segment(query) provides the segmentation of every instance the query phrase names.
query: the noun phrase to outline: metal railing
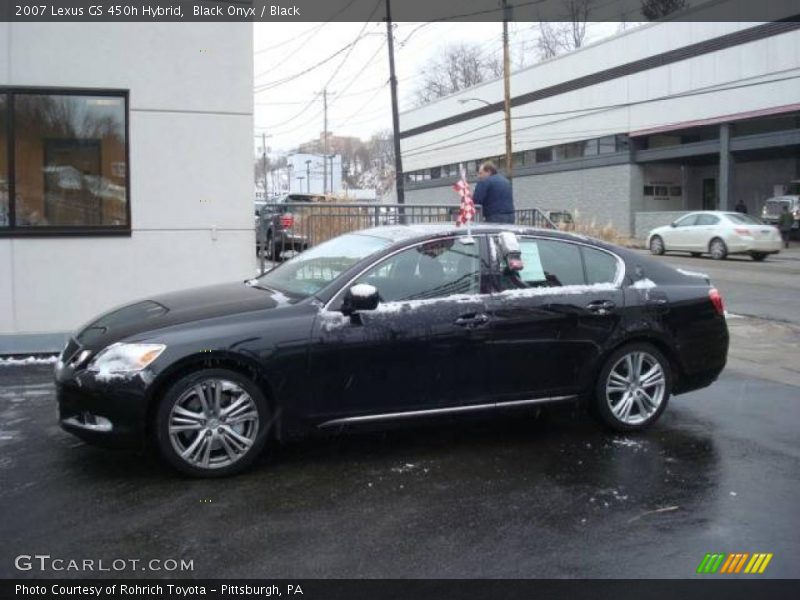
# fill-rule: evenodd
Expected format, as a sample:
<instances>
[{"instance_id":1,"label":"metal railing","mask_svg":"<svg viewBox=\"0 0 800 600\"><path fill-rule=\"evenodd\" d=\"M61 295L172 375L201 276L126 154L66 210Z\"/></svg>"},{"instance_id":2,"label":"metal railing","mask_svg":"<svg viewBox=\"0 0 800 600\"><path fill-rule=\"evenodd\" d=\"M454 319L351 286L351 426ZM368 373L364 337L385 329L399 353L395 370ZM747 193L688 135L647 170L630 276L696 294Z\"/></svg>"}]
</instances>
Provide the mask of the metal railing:
<instances>
[{"instance_id":1,"label":"metal railing","mask_svg":"<svg viewBox=\"0 0 800 600\"><path fill-rule=\"evenodd\" d=\"M265 270L267 261L277 261L342 234L379 226L430 223L453 223L458 216L459 206L448 204L401 204L298 202L269 204L263 207L256 222L257 246L261 271ZM538 208L515 210L515 223L532 227L557 228ZM481 221L480 206L476 206L476 223Z\"/></svg>"},{"instance_id":2,"label":"metal railing","mask_svg":"<svg viewBox=\"0 0 800 600\"><path fill-rule=\"evenodd\" d=\"M519 209L514 211L514 223L518 225L538 228L553 229L557 229L556 225L540 210L537 208L530 208L528 209Z\"/></svg>"}]
</instances>

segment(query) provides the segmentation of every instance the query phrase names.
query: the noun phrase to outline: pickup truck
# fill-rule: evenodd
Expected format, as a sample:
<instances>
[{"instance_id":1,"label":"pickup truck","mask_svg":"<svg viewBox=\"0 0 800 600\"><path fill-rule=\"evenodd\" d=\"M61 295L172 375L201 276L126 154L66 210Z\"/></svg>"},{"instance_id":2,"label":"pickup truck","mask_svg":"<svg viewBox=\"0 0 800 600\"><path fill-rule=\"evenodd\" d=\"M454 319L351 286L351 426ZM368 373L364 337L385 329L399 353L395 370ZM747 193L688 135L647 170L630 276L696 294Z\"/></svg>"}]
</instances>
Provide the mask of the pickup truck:
<instances>
[{"instance_id":1,"label":"pickup truck","mask_svg":"<svg viewBox=\"0 0 800 600\"><path fill-rule=\"evenodd\" d=\"M280 261L286 251L300 252L306 249L308 245L308 238L298 226L298 216L292 213L292 204L317 202L321 197L306 194L288 194L279 198L276 202L264 204L258 211L256 222L257 242L257 251L262 252L268 260Z\"/></svg>"}]
</instances>

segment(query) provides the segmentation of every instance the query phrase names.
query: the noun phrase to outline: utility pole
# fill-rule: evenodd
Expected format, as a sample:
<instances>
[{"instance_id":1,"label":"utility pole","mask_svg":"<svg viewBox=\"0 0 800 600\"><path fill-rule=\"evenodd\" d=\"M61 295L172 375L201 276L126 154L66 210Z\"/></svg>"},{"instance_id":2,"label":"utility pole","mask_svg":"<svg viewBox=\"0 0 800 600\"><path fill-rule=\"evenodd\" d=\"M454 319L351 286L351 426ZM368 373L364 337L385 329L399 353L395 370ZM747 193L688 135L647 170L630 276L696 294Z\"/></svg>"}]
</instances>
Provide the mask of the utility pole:
<instances>
[{"instance_id":1,"label":"utility pole","mask_svg":"<svg viewBox=\"0 0 800 600\"><path fill-rule=\"evenodd\" d=\"M390 0L386 0L386 14L390 77L394 148L395 160L395 170L397 201L398 204L404 204L404 179L400 146L399 116L398 111L397 86L397 79L395 71L394 50L394 45L390 4Z\"/></svg>"},{"instance_id":2,"label":"utility pole","mask_svg":"<svg viewBox=\"0 0 800 600\"><path fill-rule=\"evenodd\" d=\"M510 76L510 56L508 26L511 10L508 4L508 0L502 0L503 14L503 59L504 65L503 69L504 81L504 102L505 124L506 167L508 180L512 182L513 174L513 163L512 140L511 117Z\"/></svg>"},{"instance_id":3,"label":"utility pole","mask_svg":"<svg viewBox=\"0 0 800 600\"><path fill-rule=\"evenodd\" d=\"M265 201L267 194L267 155L266 138L266 134L262 131L262 161L263 183L263 188L265 196Z\"/></svg>"},{"instance_id":4,"label":"utility pole","mask_svg":"<svg viewBox=\"0 0 800 600\"><path fill-rule=\"evenodd\" d=\"M323 194L327 195L327 161L326 157L328 153L328 134L327 102L327 88L323 88L323 93L324 123L323 138L324 136L323 143Z\"/></svg>"}]
</instances>

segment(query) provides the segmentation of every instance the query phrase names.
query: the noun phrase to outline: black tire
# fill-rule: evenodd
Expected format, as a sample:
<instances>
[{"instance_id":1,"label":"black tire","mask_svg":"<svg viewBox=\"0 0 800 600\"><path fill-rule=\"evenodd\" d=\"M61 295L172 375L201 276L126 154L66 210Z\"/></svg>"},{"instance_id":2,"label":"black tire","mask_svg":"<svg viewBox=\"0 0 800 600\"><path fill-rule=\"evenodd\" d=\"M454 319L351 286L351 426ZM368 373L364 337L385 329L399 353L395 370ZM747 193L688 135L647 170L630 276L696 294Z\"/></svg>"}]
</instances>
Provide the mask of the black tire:
<instances>
[{"instance_id":1,"label":"black tire","mask_svg":"<svg viewBox=\"0 0 800 600\"><path fill-rule=\"evenodd\" d=\"M665 252L665 246L663 240L660 236L656 235L651 238L650 243L650 250L653 255L663 255Z\"/></svg>"},{"instance_id":2,"label":"black tire","mask_svg":"<svg viewBox=\"0 0 800 600\"><path fill-rule=\"evenodd\" d=\"M182 473L195 477L215 478L228 476L241 472L251 465L263 449L268 437L270 420L270 410L265 396L255 383L245 376L232 370L216 368L212 369L200 369L185 376L173 383L160 400L155 417L154 430L157 448L162 457L174 468ZM199 385L212 380L229 382L243 390L251 399L258 416L255 424L249 424L252 444L242 452L231 464L224 464L225 457L229 456L223 446L221 436L212 432L204 434L214 441L204 442L207 446L218 445L211 451L224 462L219 466L200 467L181 457L173 442L170 432L170 419L174 418L172 411L178 401L190 394ZM231 427L222 419L222 423L211 424L212 428L218 425ZM191 436L193 432L184 432L186 436ZM201 437L201 432L197 431L197 437Z\"/></svg>"},{"instance_id":3,"label":"black tire","mask_svg":"<svg viewBox=\"0 0 800 600\"><path fill-rule=\"evenodd\" d=\"M757 253L757 252L751 254L751 258L755 261L757 262L761 262L765 260L767 258L767 254L763 253Z\"/></svg>"},{"instance_id":4,"label":"black tire","mask_svg":"<svg viewBox=\"0 0 800 600\"><path fill-rule=\"evenodd\" d=\"M622 432L640 431L648 427L658 419L668 404L672 383L671 365L662 352L652 345L644 342L635 342L620 347L608 357L598 375L591 404L591 411L602 424L615 431ZM663 389L658 399L657 405L653 411L647 415L640 414L641 420L636 422L636 415L630 414L630 421L623 420L613 412L611 404L614 399L611 394L624 394L630 392L608 392L608 387L611 383L610 379L612 370L623 362L631 353L641 353L658 363L663 374ZM644 405L643 400L630 401L631 408L635 402L638 411ZM654 388L642 386L644 390ZM621 403L621 397L616 400Z\"/></svg>"},{"instance_id":5,"label":"black tire","mask_svg":"<svg viewBox=\"0 0 800 600\"><path fill-rule=\"evenodd\" d=\"M727 247L724 241L720 238L713 238L709 243L709 251L711 255L714 260L723 260L727 257L728 251Z\"/></svg>"}]
</instances>

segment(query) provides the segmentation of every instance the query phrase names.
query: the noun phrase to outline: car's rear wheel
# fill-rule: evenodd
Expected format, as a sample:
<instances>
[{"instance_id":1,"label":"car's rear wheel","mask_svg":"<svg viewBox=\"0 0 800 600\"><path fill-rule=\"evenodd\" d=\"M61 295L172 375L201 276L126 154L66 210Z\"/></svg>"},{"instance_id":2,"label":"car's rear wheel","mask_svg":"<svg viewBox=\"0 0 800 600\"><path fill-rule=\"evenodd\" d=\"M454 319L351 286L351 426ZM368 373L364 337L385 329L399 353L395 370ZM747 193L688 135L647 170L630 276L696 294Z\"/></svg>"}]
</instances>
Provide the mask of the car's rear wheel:
<instances>
[{"instance_id":1,"label":"car's rear wheel","mask_svg":"<svg viewBox=\"0 0 800 600\"><path fill-rule=\"evenodd\" d=\"M725 243L721 238L715 238L710 241L709 247L709 251L713 259L718 260L722 260L726 258L728 253L727 247Z\"/></svg>"},{"instance_id":2,"label":"car's rear wheel","mask_svg":"<svg viewBox=\"0 0 800 600\"><path fill-rule=\"evenodd\" d=\"M240 472L249 466L258 455L266 442L269 419L268 405L262 392L254 383L242 374L225 369L202 369L181 378L169 388L158 406L155 428L157 442L161 455L176 469L188 475L203 477L220 477Z\"/></svg>"},{"instance_id":3,"label":"car's rear wheel","mask_svg":"<svg viewBox=\"0 0 800 600\"><path fill-rule=\"evenodd\" d=\"M612 429L623 432L636 431L646 428L657 420L666 407L671 389L671 374L669 362L659 350L650 344L644 343L635 343L624 346L616 351L608 358L600 372L595 387L594 412L603 423Z\"/></svg>"},{"instance_id":4,"label":"car's rear wheel","mask_svg":"<svg viewBox=\"0 0 800 600\"><path fill-rule=\"evenodd\" d=\"M665 248L663 240L660 236L656 235L651 238L650 243L650 250L652 254L657 255L663 255L665 251Z\"/></svg>"},{"instance_id":5,"label":"car's rear wheel","mask_svg":"<svg viewBox=\"0 0 800 600\"><path fill-rule=\"evenodd\" d=\"M765 253L761 253L755 252L751 254L751 258L755 261L760 262L765 260L767 256L767 254Z\"/></svg>"}]
</instances>

